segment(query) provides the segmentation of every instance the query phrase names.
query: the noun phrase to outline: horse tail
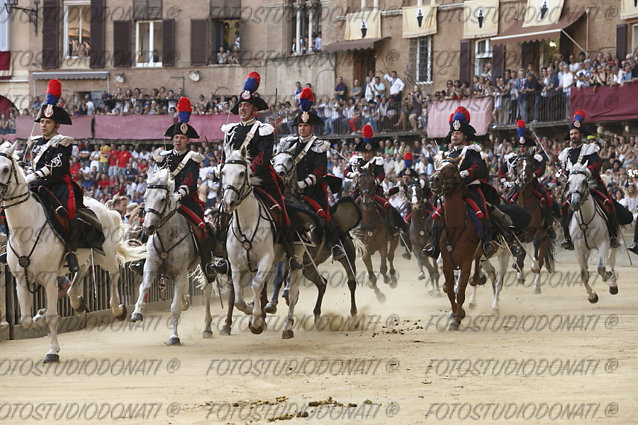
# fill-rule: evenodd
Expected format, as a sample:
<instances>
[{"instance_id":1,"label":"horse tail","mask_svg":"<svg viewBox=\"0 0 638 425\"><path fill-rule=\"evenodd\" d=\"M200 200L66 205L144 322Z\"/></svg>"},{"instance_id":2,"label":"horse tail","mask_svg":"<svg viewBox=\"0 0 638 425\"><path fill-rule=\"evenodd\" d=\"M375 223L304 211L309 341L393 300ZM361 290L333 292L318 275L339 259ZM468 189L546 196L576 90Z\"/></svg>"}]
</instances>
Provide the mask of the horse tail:
<instances>
[{"instance_id":1,"label":"horse tail","mask_svg":"<svg viewBox=\"0 0 638 425\"><path fill-rule=\"evenodd\" d=\"M355 233L356 232L351 231L350 233L349 231L354 246L358 256L361 258L366 255L367 251L366 247L364 243Z\"/></svg>"},{"instance_id":2,"label":"horse tail","mask_svg":"<svg viewBox=\"0 0 638 425\"><path fill-rule=\"evenodd\" d=\"M122 221L120 214L112 210L108 211L113 223L115 231L115 240L117 241L116 256L120 265L122 265L128 262L140 260L146 258L147 250L146 245L134 239L127 239L126 236L129 232L130 226Z\"/></svg>"},{"instance_id":3,"label":"horse tail","mask_svg":"<svg viewBox=\"0 0 638 425\"><path fill-rule=\"evenodd\" d=\"M547 270L551 271L555 270L555 246L554 239L550 238L549 237L548 247L544 257L544 264Z\"/></svg>"}]
</instances>

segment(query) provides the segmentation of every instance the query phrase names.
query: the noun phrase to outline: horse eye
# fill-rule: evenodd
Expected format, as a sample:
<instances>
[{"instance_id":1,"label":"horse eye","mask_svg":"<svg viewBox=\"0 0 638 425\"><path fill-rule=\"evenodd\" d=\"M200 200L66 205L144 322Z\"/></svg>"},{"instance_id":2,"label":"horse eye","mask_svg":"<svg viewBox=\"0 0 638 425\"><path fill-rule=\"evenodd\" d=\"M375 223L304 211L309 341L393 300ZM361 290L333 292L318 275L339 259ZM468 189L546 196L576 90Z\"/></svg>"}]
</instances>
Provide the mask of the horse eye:
<instances>
[{"instance_id":1,"label":"horse eye","mask_svg":"<svg viewBox=\"0 0 638 425\"><path fill-rule=\"evenodd\" d=\"M245 172L243 171L239 173L239 176L243 178L245 174Z\"/></svg>"},{"instance_id":2,"label":"horse eye","mask_svg":"<svg viewBox=\"0 0 638 425\"><path fill-rule=\"evenodd\" d=\"M5 166L2 171L3 174L5 174L9 172L9 168Z\"/></svg>"}]
</instances>

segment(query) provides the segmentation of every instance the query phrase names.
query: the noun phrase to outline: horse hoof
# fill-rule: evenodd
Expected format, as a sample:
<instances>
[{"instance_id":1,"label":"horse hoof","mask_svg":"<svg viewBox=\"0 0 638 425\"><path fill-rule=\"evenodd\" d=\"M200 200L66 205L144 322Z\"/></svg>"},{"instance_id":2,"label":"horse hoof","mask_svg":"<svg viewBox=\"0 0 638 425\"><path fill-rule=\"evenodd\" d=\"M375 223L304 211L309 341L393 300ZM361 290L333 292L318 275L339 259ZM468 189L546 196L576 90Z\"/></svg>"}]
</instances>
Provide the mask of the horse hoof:
<instances>
[{"instance_id":1,"label":"horse hoof","mask_svg":"<svg viewBox=\"0 0 638 425\"><path fill-rule=\"evenodd\" d=\"M131 314L130 321L132 322L143 321L143 314L134 312L134 313Z\"/></svg>"},{"instance_id":2,"label":"horse hoof","mask_svg":"<svg viewBox=\"0 0 638 425\"><path fill-rule=\"evenodd\" d=\"M57 354L46 354L44 359L43 362L44 363L58 363L59 361L59 355Z\"/></svg>"},{"instance_id":3,"label":"horse hoof","mask_svg":"<svg viewBox=\"0 0 638 425\"><path fill-rule=\"evenodd\" d=\"M597 303L599 299L597 294L595 292L594 295L592 298L588 298L588 301L592 304L593 304Z\"/></svg>"},{"instance_id":4,"label":"horse hoof","mask_svg":"<svg viewBox=\"0 0 638 425\"><path fill-rule=\"evenodd\" d=\"M403 258L407 260L411 260L411 255L408 253L403 253L402 255L402 259Z\"/></svg>"},{"instance_id":5,"label":"horse hoof","mask_svg":"<svg viewBox=\"0 0 638 425\"><path fill-rule=\"evenodd\" d=\"M609 289L610 294L615 295L618 293L618 287L616 286L610 286Z\"/></svg>"},{"instance_id":6,"label":"horse hoof","mask_svg":"<svg viewBox=\"0 0 638 425\"><path fill-rule=\"evenodd\" d=\"M383 275L383 279L385 284L389 284L390 280L390 277L386 275Z\"/></svg>"},{"instance_id":7,"label":"horse hoof","mask_svg":"<svg viewBox=\"0 0 638 425\"><path fill-rule=\"evenodd\" d=\"M485 285L487 281L487 276L484 274L483 274L479 277L478 281L478 285Z\"/></svg>"},{"instance_id":8,"label":"horse hoof","mask_svg":"<svg viewBox=\"0 0 638 425\"><path fill-rule=\"evenodd\" d=\"M535 274L541 273L540 272L540 268L537 266L535 265L531 267L531 272Z\"/></svg>"},{"instance_id":9,"label":"horse hoof","mask_svg":"<svg viewBox=\"0 0 638 425\"><path fill-rule=\"evenodd\" d=\"M179 337L170 337L168 341L168 345L174 346L175 345L181 345L181 341L180 341Z\"/></svg>"},{"instance_id":10,"label":"horse hoof","mask_svg":"<svg viewBox=\"0 0 638 425\"><path fill-rule=\"evenodd\" d=\"M392 278L389 284L389 287L393 289L397 287L398 286L398 282L395 277L393 280Z\"/></svg>"},{"instance_id":11,"label":"horse hoof","mask_svg":"<svg viewBox=\"0 0 638 425\"><path fill-rule=\"evenodd\" d=\"M448 319L455 319L456 316L455 315L453 311L449 311L451 312L448 315Z\"/></svg>"},{"instance_id":12,"label":"horse hoof","mask_svg":"<svg viewBox=\"0 0 638 425\"><path fill-rule=\"evenodd\" d=\"M120 305L121 312L120 315L116 316L116 320L121 321L125 320L128 314L127 309L125 305Z\"/></svg>"},{"instance_id":13,"label":"horse hoof","mask_svg":"<svg viewBox=\"0 0 638 425\"><path fill-rule=\"evenodd\" d=\"M277 305L273 303L270 302L269 301L264 309L265 312L269 314L275 314L277 311Z\"/></svg>"},{"instance_id":14,"label":"horse hoof","mask_svg":"<svg viewBox=\"0 0 638 425\"><path fill-rule=\"evenodd\" d=\"M476 304L474 303L469 303L468 306L469 309L472 310L476 307Z\"/></svg>"},{"instance_id":15,"label":"horse hoof","mask_svg":"<svg viewBox=\"0 0 638 425\"><path fill-rule=\"evenodd\" d=\"M459 328L459 323L455 320L449 323L448 330L457 331Z\"/></svg>"},{"instance_id":16,"label":"horse hoof","mask_svg":"<svg viewBox=\"0 0 638 425\"><path fill-rule=\"evenodd\" d=\"M433 296L436 297L441 297L443 296L440 290L437 290L433 292Z\"/></svg>"},{"instance_id":17,"label":"horse hoof","mask_svg":"<svg viewBox=\"0 0 638 425\"><path fill-rule=\"evenodd\" d=\"M521 286L525 285L525 280L523 279L518 279L517 282L517 284Z\"/></svg>"},{"instance_id":18,"label":"horse hoof","mask_svg":"<svg viewBox=\"0 0 638 425\"><path fill-rule=\"evenodd\" d=\"M259 327L255 327L251 325L253 324L249 324L249 328L251 332L251 333L256 334L260 334L262 333L264 329L263 325Z\"/></svg>"},{"instance_id":19,"label":"horse hoof","mask_svg":"<svg viewBox=\"0 0 638 425\"><path fill-rule=\"evenodd\" d=\"M0 321L0 331L5 329L9 327L9 323L5 321Z\"/></svg>"},{"instance_id":20,"label":"horse hoof","mask_svg":"<svg viewBox=\"0 0 638 425\"><path fill-rule=\"evenodd\" d=\"M294 337L294 331L290 329L291 330L284 330L282 333L282 339L290 339Z\"/></svg>"},{"instance_id":21,"label":"horse hoof","mask_svg":"<svg viewBox=\"0 0 638 425\"><path fill-rule=\"evenodd\" d=\"M207 339L209 339L213 337L213 335L212 331L208 330L204 330L202 334L202 338Z\"/></svg>"},{"instance_id":22,"label":"horse hoof","mask_svg":"<svg viewBox=\"0 0 638 425\"><path fill-rule=\"evenodd\" d=\"M182 298L181 305L181 309L182 311L186 311L189 309L190 305L190 296L186 297L186 296Z\"/></svg>"},{"instance_id":23,"label":"horse hoof","mask_svg":"<svg viewBox=\"0 0 638 425\"><path fill-rule=\"evenodd\" d=\"M220 330L220 335L229 336L231 333L231 327L227 325L224 325Z\"/></svg>"},{"instance_id":24,"label":"horse hoof","mask_svg":"<svg viewBox=\"0 0 638 425\"><path fill-rule=\"evenodd\" d=\"M79 304L77 309L74 310L78 313L89 313L90 311L88 305L85 300L81 295L79 298Z\"/></svg>"},{"instance_id":25,"label":"horse hoof","mask_svg":"<svg viewBox=\"0 0 638 425\"><path fill-rule=\"evenodd\" d=\"M500 310L499 307L493 307L492 309L492 313L495 315L499 315L500 314Z\"/></svg>"},{"instance_id":26,"label":"horse hoof","mask_svg":"<svg viewBox=\"0 0 638 425\"><path fill-rule=\"evenodd\" d=\"M462 307L461 309L461 315L460 319L464 319L466 317L466 313L464 309Z\"/></svg>"},{"instance_id":27,"label":"horse hoof","mask_svg":"<svg viewBox=\"0 0 638 425\"><path fill-rule=\"evenodd\" d=\"M424 272L420 272L417 277L419 281L420 280L424 280L425 279L425 275Z\"/></svg>"},{"instance_id":28,"label":"horse hoof","mask_svg":"<svg viewBox=\"0 0 638 425\"><path fill-rule=\"evenodd\" d=\"M534 286L533 293L536 294L541 294L541 292L542 292L540 287L536 286L535 288Z\"/></svg>"}]
</instances>

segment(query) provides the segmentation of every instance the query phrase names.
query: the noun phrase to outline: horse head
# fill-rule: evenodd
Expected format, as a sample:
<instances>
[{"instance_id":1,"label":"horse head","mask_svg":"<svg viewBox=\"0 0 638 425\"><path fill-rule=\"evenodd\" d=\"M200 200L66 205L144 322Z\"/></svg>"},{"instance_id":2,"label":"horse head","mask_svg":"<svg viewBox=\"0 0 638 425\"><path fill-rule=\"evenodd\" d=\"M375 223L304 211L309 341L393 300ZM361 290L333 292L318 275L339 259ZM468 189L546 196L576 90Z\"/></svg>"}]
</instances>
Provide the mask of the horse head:
<instances>
[{"instance_id":1,"label":"horse head","mask_svg":"<svg viewBox=\"0 0 638 425\"><path fill-rule=\"evenodd\" d=\"M168 168L161 168L149 176L146 190L144 195L145 213L143 228L147 235L152 235L174 212L177 206L172 195L174 191L175 182Z\"/></svg>"},{"instance_id":2,"label":"horse head","mask_svg":"<svg viewBox=\"0 0 638 425\"><path fill-rule=\"evenodd\" d=\"M232 151L224 163L221 170L221 179L223 191L222 194L222 211L226 213L232 213L247 196L251 193L252 189L251 179L252 173L246 150L243 146L241 149Z\"/></svg>"},{"instance_id":3,"label":"horse head","mask_svg":"<svg viewBox=\"0 0 638 425\"><path fill-rule=\"evenodd\" d=\"M282 139L276 149L272 159L272 164L274 169L278 176L282 178L286 184L294 182L295 172L296 171L294 155L293 154L296 143L296 139L289 140L287 139Z\"/></svg>"},{"instance_id":4,"label":"horse head","mask_svg":"<svg viewBox=\"0 0 638 425\"><path fill-rule=\"evenodd\" d=\"M522 154L518 159L514 167L514 170L517 176L516 180L517 184L521 190L529 185L533 181L534 175L532 158L527 154Z\"/></svg>"},{"instance_id":5,"label":"horse head","mask_svg":"<svg viewBox=\"0 0 638 425\"><path fill-rule=\"evenodd\" d=\"M423 192L421 186L419 182L414 182L408 186L410 201L412 205L412 210L415 211L419 209L422 204L423 196Z\"/></svg>"},{"instance_id":6,"label":"horse head","mask_svg":"<svg viewBox=\"0 0 638 425\"><path fill-rule=\"evenodd\" d=\"M436 170L430 178L430 185L432 192L440 195L444 195L450 192L460 185L462 181L459 170L459 165L464 157L460 157L455 159L443 157L437 166Z\"/></svg>"},{"instance_id":7,"label":"horse head","mask_svg":"<svg viewBox=\"0 0 638 425\"><path fill-rule=\"evenodd\" d=\"M569 204L574 211L578 211L582 206L584 202L588 197L590 193L588 180L591 178L591 173L587 166L587 161L583 164L573 164L568 167L569 176L566 188L568 196L567 197Z\"/></svg>"},{"instance_id":8,"label":"horse head","mask_svg":"<svg viewBox=\"0 0 638 425\"><path fill-rule=\"evenodd\" d=\"M17 146L17 142L14 143L6 142L0 145L0 200L5 201L9 198L16 198L11 196L15 190L15 189L10 190L10 185L12 177L15 177L16 184L18 182L18 170L20 171L21 181L24 181L24 177L21 170L17 167L14 154Z\"/></svg>"},{"instance_id":9,"label":"horse head","mask_svg":"<svg viewBox=\"0 0 638 425\"><path fill-rule=\"evenodd\" d=\"M359 186L361 197L361 205L363 210L367 211L371 209L373 205L374 199L376 195L377 189L377 183L376 178L373 172L366 170L362 170L359 176Z\"/></svg>"}]
</instances>

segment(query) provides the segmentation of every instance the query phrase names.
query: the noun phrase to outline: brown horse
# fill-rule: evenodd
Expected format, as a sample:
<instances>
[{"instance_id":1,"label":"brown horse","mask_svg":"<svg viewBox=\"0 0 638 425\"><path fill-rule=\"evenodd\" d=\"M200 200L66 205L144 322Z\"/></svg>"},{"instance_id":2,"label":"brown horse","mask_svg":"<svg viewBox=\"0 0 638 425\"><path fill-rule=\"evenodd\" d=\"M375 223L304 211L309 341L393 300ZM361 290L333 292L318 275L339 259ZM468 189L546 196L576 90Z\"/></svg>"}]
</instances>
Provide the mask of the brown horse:
<instances>
[{"instance_id":1,"label":"brown horse","mask_svg":"<svg viewBox=\"0 0 638 425\"><path fill-rule=\"evenodd\" d=\"M475 285L479 282L480 258L483 253L479 237L472 223L464 200L467 189L462 182L458 166L462 157L456 160L450 159L444 159L440 167L432 176L430 181L432 191L443 196L443 229L439 241L439 245L443 263L443 273L445 278L444 291L448 296L452 308L451 321L449 325L449 330L458 330L461 321L465 316L465 312L462 307L465 300L465 291L468 283L473 261L474 263L474 271L471 284ZM456 268L460 268L460 274L457 291L454 290L455 283L454 272Z\"/></svg>"},{"instance_id":2,"label":"brown horse","mask_svg":"<svg viewBox=\"0 0 638 425\"><path fill-rule=\"evenodd\" d=\"M517 185L519 189L519 193L517 201L518 205L529 212L531 216L531 221L519 238L522 243L526 243L533 242L534 250L533 264L530 271L535 274L534 281L534 293L541 294L540 281L540 271L544 265L548 272L552 273L554 268L553 241L548 233L551 224L545 223L544 216L539 199L535 194L533 185L535 178L533 170L532 157L528 155L522 155L517 160L514 166L517 177ZM524 281L523 265L526 254L524 250L516 264L518 271L518 283L523 285Z\"/></svg>"},{"instance_id":3,"label":"brown horse","mask_svg":"<svg viewBox=\"0 0 638 425\"><path fill-rule=\"evenodd\" d=\"M417 278L421 280L425 279L425 274L423 270L424 264L427 269L432 287L429 293L440 297L439 278L440 277L436 261L421 253L424 247L431 239L432 212L432 206L424 196L420 183L415 182L408 185L408 194L411 204L410 224L409 233L412 249L416 257L419 271Z\"/></svg>"},{"instance_id":4,"label":"brown horse","mask_svg":"<svg viewBox=\"0 0 638 425\"><path fill-rule=\"evenodd\" d=\"M377 293L376 278L372 265L371 255L378 251L381 258L380 272L383 276L384 282L395 288L397 284L396 271L393 265L394 252L399 242L399 235L392 236L386 224L386 212L374 199L377 192L377 184L375 176L366 170L359 175L359 188L360 194L358 201L362 214L361 223L355 234L364 242L366 252L362 258L368 272L370 284ZM387 262L389 262L389 276Z\"/></svg>"}]
</instances>

